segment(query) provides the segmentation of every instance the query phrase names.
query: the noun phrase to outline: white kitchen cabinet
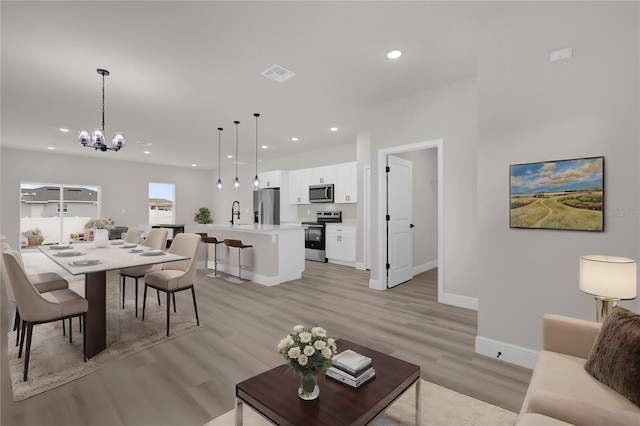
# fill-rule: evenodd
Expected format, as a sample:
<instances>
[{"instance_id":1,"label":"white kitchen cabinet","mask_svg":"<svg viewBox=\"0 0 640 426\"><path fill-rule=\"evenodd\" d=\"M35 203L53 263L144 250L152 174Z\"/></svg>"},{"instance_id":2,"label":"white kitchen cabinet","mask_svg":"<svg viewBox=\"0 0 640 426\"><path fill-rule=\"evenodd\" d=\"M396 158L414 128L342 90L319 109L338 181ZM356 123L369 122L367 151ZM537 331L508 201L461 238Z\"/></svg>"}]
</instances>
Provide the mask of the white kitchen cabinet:
<instances>
[{"instance_id":1,"label":"white kitchen cabinet","mask_svg":"<svg viewBox=\"0 0 640 426\"><path fill-rule=\"evenodd\" d=\"M260 188L280 188L282 184L282 178L283 170L276 170L274 171L263 172L257 173L260 181Z\"/></svg>"},{"instance_id":2,"label":"white kitchen cabinet","mask_svg":"<svg viewBox=\"0 0 640 426\"><path fill-rule=\"evenodd\" d=\"M351 162L335 165L335 192L334 203L357 203L357 162Z\"/></svg>"},{"instance_id":3,"label":"white kitchen cabinet","mask_svg":"<svg viewBox=\"0 0 640 426\"><path fill-rule=\"evenodd\" d=\"M301 169L299 170L294 170L289 172L289 204L309 204L309 200L310 170L312 169Z\"/></svg>"},{"instance_id":4,"label":"white kitchen cabinet","mask_svg":"<svg viewBox=\"0 0 640 426\"><path fill-rule=\"evenodd\" d=\"M355 225L335 224L326 224L326 238L325 242L326 256L329 262L350 266L355 266L356 254L356 234Z\"/></svg>"},{"instance_id":5,"label":"white kitchen cabinet","mask_svg":"<svg viewBox=\"0 0 640 426\"><path fill-rule=\"evenodd\" d=\"M309 185L331 184L335 182L335 168L334 164L329 166L318 167L310 169L311 173Z\"/></svg>"},{"instance_id":6,"label":"white kitchen cabinet","mask_svg":"<svg viewBox=\"0 0 640 426\"><path fill-rule=\"evenodd\" d=\"M297 219L297 208L290 203L289 172L284 170L272 171L262 172L258 174L261 189L272 188L279 188L280 198L280 222L295 222Z\"/></svg>"}]
</instances>

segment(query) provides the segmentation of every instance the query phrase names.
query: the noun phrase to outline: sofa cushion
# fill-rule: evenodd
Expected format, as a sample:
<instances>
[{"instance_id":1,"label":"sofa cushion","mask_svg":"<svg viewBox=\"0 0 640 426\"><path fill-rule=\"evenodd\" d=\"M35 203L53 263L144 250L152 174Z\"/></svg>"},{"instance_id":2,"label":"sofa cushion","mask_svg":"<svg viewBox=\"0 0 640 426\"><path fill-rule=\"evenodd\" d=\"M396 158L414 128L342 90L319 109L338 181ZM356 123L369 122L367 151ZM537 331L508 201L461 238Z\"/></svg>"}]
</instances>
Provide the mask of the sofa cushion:
<instances>
[{"instance_id":1,"label":"sofa cushion","mask_svg":"<svg viewBox=\"0 0 640 426\"><path fill-rule=\"evenodd\" d=\"M558 414L556 410L542 409L547 404L541 404L535 401L541 396L540 390L574 398L582 402L578 407L565 402L564 410L566 415L559 419L569 423L579 424L583 417L583 404L591 405L596 409L600 407L605 407L612 412L625 411L640 415L640 409L630 401L590 375L584 369L585 359L564 354L544 350L540 352L522 407L521 415L530 412L535 412L553 417ZM629 424L624 416L610 424Z\"/></svg>"},{"instance_id":2,"label":"sofa cushion","mask_svg":"<svg viewBox=\"0 0 640 426\"><path fill-rule=\"evenodd\" d=\"M617 305L610 312L605 319L584 367L593 376L638 406L640 406L640 315L634 313Z\"/></svg>"}]
</instances>

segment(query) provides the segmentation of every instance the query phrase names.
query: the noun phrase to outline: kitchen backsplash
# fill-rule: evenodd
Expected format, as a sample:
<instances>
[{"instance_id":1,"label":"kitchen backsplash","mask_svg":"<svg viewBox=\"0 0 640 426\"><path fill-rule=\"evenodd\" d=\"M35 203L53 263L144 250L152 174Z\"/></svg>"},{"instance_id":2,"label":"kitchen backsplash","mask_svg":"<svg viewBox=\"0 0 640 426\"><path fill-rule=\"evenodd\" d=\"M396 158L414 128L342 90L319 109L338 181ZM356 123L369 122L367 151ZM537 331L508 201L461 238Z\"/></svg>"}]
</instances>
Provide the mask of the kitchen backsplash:
<instances>
[{"instance_id":1,"label":"kitchen backsplash","mask_svg":"<svg viewBox=\"0 0 640 426\"><path fill-rule=\"evenodd\" d=\"M357 215L357 204L347 204L324 203L320 204L298 205L298 221L314 221L316 218L316 211L342 211L342 220L345 222L352 222L356 221Z\"/></svg>"}]
</instances>

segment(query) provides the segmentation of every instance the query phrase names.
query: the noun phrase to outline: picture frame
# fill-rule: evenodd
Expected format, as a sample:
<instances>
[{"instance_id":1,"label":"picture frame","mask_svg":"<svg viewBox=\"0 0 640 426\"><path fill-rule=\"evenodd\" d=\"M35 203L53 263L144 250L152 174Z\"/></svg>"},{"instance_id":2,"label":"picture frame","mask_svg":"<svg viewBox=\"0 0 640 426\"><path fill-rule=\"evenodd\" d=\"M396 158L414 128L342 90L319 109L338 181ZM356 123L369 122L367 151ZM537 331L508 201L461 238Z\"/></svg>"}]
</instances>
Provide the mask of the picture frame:
<instances>
[{"instance_id":1,"label":"picture frame","mask_svg":"<svg viewBox=\"0 0 640 426\"><path fill-rule=\"evenodd\" d=\"M510 215L510 228L604 232L604 211L605 192L604 179L604 156L516 164L510 165Z\"/></svg>"}]
</instances>

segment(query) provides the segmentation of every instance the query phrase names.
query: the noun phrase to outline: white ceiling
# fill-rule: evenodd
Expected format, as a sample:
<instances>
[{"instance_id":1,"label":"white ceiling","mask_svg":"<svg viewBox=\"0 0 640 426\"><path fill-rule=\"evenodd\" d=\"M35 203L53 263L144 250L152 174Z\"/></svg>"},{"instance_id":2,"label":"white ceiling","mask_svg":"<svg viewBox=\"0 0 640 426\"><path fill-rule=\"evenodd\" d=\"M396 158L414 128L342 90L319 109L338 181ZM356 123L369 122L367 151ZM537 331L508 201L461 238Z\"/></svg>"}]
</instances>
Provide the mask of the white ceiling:
<instances>
[{"instance_id":1,"label":"white ceiling","mask_svg":"<svg viewBox=\"0 0 640 426\"><path fill-rule=\"evenodd\" d=\"M355 142L357 131L366 130L366 108L475 75L474 38L475 16L479 3L409 2L43 2L1 1L1 58L2 146L44 151L49 146L57 147L55 153L75 154L103 158L208 168L218 168L218 127L222 127L222 167L236 160L226 158L226 154L235 154L235 120L239 120L240 162L255 163L255 112L260 113L259 143L270 146L258 154L261 160ZM124 133L128 144L122 151L101 153L77 145L76 133L81 127L90 130L101 125L101 77L95 69L106 68L112 73L106 80L106 137L118 131ZM282 84L265 78L260 73L275 64L294 71L297 75ZM385 55L392 48L405 52L399 60L388 60ZM136 142L151 142L152 147L139 146ZM69 134L58 131L60 127L70 128ZM330 126L339 126L339 132L330 132Z\"/></svg>"}]
</instances>

